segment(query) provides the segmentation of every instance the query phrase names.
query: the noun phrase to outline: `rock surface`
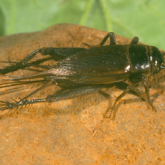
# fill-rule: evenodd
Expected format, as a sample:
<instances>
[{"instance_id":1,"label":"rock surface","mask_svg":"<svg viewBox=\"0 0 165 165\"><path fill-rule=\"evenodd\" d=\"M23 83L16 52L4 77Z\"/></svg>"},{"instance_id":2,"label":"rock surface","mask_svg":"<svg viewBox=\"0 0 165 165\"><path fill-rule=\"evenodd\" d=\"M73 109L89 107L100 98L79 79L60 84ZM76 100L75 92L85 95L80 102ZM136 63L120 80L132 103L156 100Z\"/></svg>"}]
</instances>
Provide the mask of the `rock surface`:
<instances>
[{"instance_id":1,"label":"rock surface","mask_svg":"<svg viewBox=\"0 0 165 165\"><path fill-rule=\"evenodd\" d=\"M135 96L129 94L124 97L125 104L122 103L117 107L118 111L115 120L103 119L103 115L108 105L108 99L99 93L95 93L75 99L50 103L38 104L11 110L0 112L0 165L15 164L24 164L47 165L52 164L75 165L97 165L102 165L119 164L124 165L131 164L165 164L165 102L165 93L154 99L154 104L158 110L156 113L150 110L146 103ZM34 33L13 35L13 36L0 37L0 55L1 61L19 61L28 54L36 49L44 47L85 47L82 43L98 44L107 33L105 32L77 25L65 24L59 24L51 27L43 31ZM14 93L1 96L0 100L6 100L19 99L22 95L26 95L31 88L24 87L23 93L17 95ZM113 103L114 99L123 91L112 88L104 91L110 95L110 103ZM126 38L116 35L117 44L128 44L131 40ZM43 90L36 95L36 97L42 97L50 91ZM21 70L16 73L20 75L27 73ZM151 95L155 93L158 89L151 89ZM1 81L5 77L1 75ZM0 68L5 67L3 63ZM15 75L15 72L9 75Z\"/></svg>"}]
</instances>

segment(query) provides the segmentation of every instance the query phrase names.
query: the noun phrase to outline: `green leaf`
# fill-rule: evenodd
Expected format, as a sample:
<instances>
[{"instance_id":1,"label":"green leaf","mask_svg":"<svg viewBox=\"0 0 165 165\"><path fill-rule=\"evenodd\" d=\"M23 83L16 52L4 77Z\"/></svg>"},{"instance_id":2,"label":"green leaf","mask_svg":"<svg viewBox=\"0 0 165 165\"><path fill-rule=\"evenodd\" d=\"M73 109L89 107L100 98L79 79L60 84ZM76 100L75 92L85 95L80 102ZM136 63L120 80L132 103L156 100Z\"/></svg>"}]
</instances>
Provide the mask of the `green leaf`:
<instances>
[{"instance_id":1,"label":"green leaf","mask_svg":"<svg viewBox=\"0 0 165 165\"><path fill-rule=\"evenodd\" d=\"M165 1L149 0L140 0L136 1L132 0L85 0L78 1L74 0L27 0L29 1L21 0L0 0L0 35L7 35L11 34L27 32L31 32L43 30L52 25L60 23L70 23L79 24L98 29L108 31L112 31L119 35L125 36L129 38L132 38L137 35L140 39L140 41L147 44L156 46L165 50L164 37L165 39L165 29L164 31L165 23L165 13L164 11Z\"/></svg>"}]
</instances>

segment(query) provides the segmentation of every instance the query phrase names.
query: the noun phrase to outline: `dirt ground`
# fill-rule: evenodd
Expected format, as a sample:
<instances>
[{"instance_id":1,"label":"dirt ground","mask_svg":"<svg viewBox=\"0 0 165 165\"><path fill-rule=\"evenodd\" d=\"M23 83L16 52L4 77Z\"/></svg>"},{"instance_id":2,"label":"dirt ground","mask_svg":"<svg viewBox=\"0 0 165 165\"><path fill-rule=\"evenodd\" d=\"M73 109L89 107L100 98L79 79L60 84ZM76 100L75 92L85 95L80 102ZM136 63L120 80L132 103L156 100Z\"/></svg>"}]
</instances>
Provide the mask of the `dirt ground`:
<instances>
[{"instance_id":1,"label":"dirt ground","mask_svg":"<svg viewBox=\"0 0 165 165\"><path fill-rule=\"evenodd\" d=\"M85 165L137 165L141 164L146 165L165 165L165 93L160 94L160 91L164 86L162 81L160 88L153 88L150 90L153 103L157 109L157 112L153 112L149 107L146 102L131 94L126 95L121 103L117 107L117 114L115 120L105 119L103 116L109 104L108 99L98 92L86 96L82 96L78 98L64 101L59 101L55 103L43 103L26 106L19 108L15 108L9 111L7 110L0 112L0 165L8 165L12 164L21 165ZM87 47L82 43L98 44L107 33L105 32L77 25L65 24L58 24L40 32L0 37L0 61L19 61L34 50L44 47ZM33 86L26 88L26 86L18 93L12 93L0 96L0 100L7 101L19 100L22 96L33 90ZM110 104L112 104L116 97L123 91L113 87L110 89L103 89L103 91L110 95ZM128 44L131 40L126 38L116 35L117 44ZM45 90L41 91L34 96L38 98L42 97L53 90L57 87L52 87ZM21 75L28 74L29 71L20 70L7 75ZM1 76L0 80L2 84L5 76ZM2 63L0 69L8 64ZM36 58L42 57L38 54Z\"/></svg>"}]
</instances>

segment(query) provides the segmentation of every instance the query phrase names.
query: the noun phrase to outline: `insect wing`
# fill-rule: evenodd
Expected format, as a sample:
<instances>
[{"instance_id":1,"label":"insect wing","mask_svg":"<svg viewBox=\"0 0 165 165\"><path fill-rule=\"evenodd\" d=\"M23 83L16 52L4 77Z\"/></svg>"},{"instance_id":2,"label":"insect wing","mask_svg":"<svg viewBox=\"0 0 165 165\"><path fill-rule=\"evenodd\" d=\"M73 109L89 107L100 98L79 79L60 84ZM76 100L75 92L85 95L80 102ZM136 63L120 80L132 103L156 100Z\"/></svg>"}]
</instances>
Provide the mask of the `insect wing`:
<instances>
[{"instance_id":1,"label":"insect wing","mask_svg":"<svg viewBox=\"0 0 165 165\"><path fill-rule=\"evenodd\" d=\"M107 84L122 81L128 78L129 74L127 74L127 68L130 66L126 57L126 46L122 45L115 45L113 46L104 46L96 48L93 48L80 52L77 53L72 56L65 59L61 61L54 66L54 72L56 76L63 77L70 80L71 81L80 84Z\"/></svg>"}]
</instances>

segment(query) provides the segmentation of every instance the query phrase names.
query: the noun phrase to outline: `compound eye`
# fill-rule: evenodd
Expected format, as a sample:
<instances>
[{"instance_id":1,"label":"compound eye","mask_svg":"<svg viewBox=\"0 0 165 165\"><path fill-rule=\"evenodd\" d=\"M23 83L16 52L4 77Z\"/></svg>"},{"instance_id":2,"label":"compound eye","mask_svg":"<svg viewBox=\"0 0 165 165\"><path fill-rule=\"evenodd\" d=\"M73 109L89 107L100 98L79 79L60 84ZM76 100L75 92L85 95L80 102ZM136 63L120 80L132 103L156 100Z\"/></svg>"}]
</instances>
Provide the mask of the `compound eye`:
<instances>
[{"instance_id":1,"label":"compound eye","mask_svg":"<svg viewBox=\"0 0 165 165\"><path fill-rule=\"evenodd\" d=\"M164 61L163 55L161 53L158 48L154 47L153 48L153 52L152 59L153 57L152 62L153 62L155 67L160 67Z\"/></svg>"}]
</instances>

